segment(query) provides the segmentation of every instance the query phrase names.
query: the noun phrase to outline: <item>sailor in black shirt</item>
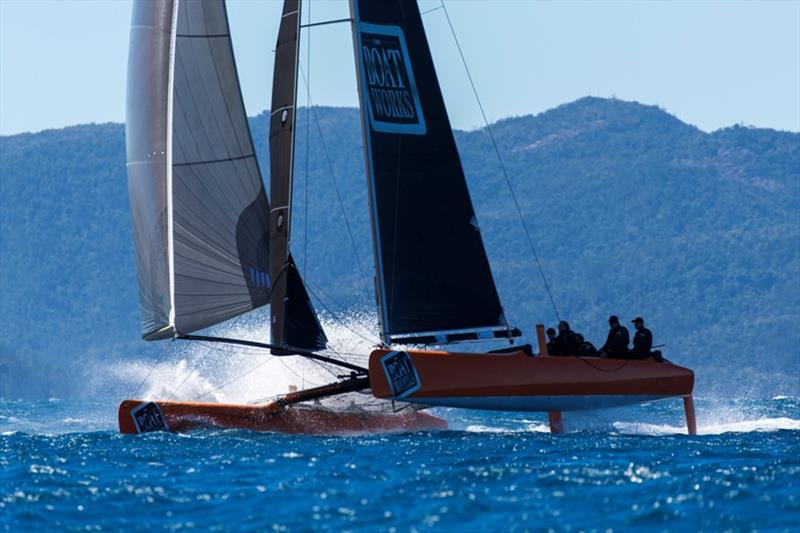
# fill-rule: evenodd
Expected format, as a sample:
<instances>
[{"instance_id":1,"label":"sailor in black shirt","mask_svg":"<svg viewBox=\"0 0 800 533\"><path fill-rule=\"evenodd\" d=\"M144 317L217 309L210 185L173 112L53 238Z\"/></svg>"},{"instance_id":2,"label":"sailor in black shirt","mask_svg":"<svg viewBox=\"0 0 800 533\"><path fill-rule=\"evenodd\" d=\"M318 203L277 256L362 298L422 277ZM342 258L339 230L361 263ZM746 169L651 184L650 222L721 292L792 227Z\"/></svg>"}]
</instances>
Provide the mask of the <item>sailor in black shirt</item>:
<instances>
[{"instance_id":1,"label":"sailor in black shirt","mask_svg":"<svg viewBox=\"0 0 800 533\"><path fill-rule=\"evenodd\" d=\"M652 334L650 330L644 327L644 320L640 317L636 317L632 322L636 329L633 341L633 348L630 355L632 359L644 359L651 356L652 342Z\"/></svg>"},{"instance_id":2,"label":"sailor in black shirt","mask_svg":"<svg viewBox=\"0 0 800 533\"><path fill-rule=\"evenodd\" d=\"M565 321L561 321L558 325L559 334L556 340L559 347L559 355L564 356L578 356L580 344L574 332L570 328L569 324Z\"/></svg>"},{"instance_id":3,"label":"sailor in black shirt","mask_svg":"<svg viewBox=\"0 0 800 533\"><path fill-rule=\"evenodd\" d=\"M613 358L625 358L628 354L629 334L628 330L624 326L620 325L618 317L614 315L609 317L608 322L610 327L606 342L599 350L602 356Z\"/></svg>"}]
</instances>

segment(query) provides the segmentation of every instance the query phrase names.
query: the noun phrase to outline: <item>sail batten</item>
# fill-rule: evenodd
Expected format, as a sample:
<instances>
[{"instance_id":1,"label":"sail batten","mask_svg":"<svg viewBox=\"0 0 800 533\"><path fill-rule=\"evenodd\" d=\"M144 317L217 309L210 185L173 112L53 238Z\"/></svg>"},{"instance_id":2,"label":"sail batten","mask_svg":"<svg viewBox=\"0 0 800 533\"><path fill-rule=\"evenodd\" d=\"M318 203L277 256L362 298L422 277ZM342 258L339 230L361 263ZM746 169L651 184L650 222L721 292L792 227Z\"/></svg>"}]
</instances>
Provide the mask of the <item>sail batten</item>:
<instances>
[{"instance_id":1,"label":"sail batten","mask_svg":"<svg viewBox=\"0 0 800 533\"><path fill-rule=\"evenodd\" d=\"M136 0L133 9L129 65L126 134L130 196L144 337L151 340L195 331L229 319L268 303L270 288L269 280L268 203L257 161L238 80L224 0Z\"/></svg>"}]
</instances>

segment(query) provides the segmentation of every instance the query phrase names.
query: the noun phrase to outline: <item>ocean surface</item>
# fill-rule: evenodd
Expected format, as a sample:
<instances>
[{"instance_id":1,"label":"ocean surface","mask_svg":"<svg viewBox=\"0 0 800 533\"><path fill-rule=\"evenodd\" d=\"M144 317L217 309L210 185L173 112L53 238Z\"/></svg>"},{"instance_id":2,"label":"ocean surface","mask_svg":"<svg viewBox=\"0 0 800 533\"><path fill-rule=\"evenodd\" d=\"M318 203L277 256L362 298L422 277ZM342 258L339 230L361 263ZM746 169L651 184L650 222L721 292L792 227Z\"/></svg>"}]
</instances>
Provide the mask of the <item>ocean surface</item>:
<instances>
[{"instance_id":1,"label":"ocean surface","mask_svg":"<svg viewBox=\"0 0 800 533\"><path fill-rule=\"evenodd\" d=\"M181 434L119 435L116 430L116 400L90 402L55 400L36 402L0 401L0 525L5 531L108 530L413 531L533 531L730 530L797 531L800 527L800 398L780 397L739 400L696 399L700 436L686 436L680 400L595 413L565 414L566 435L549 435L543 415L436 409L450 422L451 430L432 433L320 437L205 430Z\"/></svg>"}]
</instances>

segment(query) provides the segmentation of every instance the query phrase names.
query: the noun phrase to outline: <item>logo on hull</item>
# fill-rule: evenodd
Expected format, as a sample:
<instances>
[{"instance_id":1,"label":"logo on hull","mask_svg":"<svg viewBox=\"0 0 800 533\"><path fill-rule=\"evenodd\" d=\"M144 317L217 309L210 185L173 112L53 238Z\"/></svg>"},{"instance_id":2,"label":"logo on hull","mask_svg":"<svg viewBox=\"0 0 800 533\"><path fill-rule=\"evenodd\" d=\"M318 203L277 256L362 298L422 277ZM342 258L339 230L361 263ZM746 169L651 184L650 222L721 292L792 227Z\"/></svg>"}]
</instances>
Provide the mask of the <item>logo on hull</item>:
<instances>
[{"instance_id":1,"label":"logo on hull","mask_svg":"<svg viewBox=\"0 0 800 533\"><path fill-rule=\"evenodd\" d=\"M158 431L168 431L168 427L161 411L157 404L153 402L145 403L138 406L131 411L134 423L139 433Z\"/></svg>"},{"instance_id":2,"label":"logo on hull","mask_svg":"<svg viewBox=\"0 0 800 533\"><path fill-rule=\"evenodd\" d=\"M359 58L364 95L373 129L380 132L424 135L426 130L422 109L403 31L399 26L394 26L359 23L360 39Z\"/></svg>"},{"instance_id":3,"label":"logo on hull","mask_svg":"<svg viewBox=\"0 0 800 533\"><path fill-rule=\"evenodd\" d=\"M421 385L419 377L412 360L408 353L401 351L393 351L386 354L380 359L388 382L395 398L403 398L419 389Z\"/></svg>"}]
</instances>

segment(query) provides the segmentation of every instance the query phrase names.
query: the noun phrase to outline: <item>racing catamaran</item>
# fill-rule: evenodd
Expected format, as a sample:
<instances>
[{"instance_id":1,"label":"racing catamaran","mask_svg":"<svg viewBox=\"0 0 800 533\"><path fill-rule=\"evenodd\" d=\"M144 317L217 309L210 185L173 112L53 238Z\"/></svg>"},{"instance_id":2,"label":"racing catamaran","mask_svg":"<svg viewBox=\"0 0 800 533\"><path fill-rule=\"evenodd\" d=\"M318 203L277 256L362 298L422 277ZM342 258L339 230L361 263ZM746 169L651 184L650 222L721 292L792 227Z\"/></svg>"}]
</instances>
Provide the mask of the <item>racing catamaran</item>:
<instances>
[{"instance_id":1,"label":"racing catamaran","mask_svg":"<svg viewBox=\"0 0 800 533\"><path fill-rule=\"evenodd\" d=\"M344 369L345 374L331 384L285 394L264 403L242 404L124 400L119 407L119 429L126 434L207 426L304 433L378 432L446 428L446 421L422 411L423 405L495 410L543 411L550 413L551 431L562 431L561 412L626 405L673 397L683 397L689 432L694 434L693 371L667 362L548 356L542 325L537 326L538 354L528 346L512 347L521 331L509 324L498 296L435 71L416 0L350 0L350 18L340 21L351 24L356 65L375 264L375 289L382 346L370 353L368 368L326 351L327 339L290 251L299 42L302 27L299 0L285 0L277 39L269 130L271 206L258 167L239 85L224 0L138 0L134 2L129 61L126 133L129 187L144 338L220 342L264 348L281 357L303 357ZM270 343L205 336L196 332L270 304ZM361 391L383 400L384 409L333 408L320 400ZM512 349L483 353L417 349L486 339L511 341ZM395 413L395 401L408 408Z\"/></svg>"}]
</instances>

